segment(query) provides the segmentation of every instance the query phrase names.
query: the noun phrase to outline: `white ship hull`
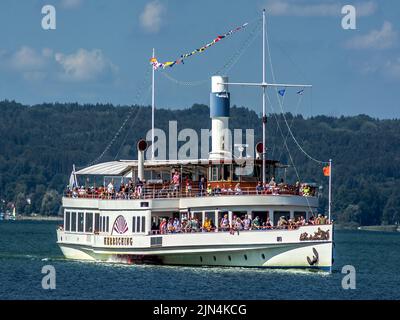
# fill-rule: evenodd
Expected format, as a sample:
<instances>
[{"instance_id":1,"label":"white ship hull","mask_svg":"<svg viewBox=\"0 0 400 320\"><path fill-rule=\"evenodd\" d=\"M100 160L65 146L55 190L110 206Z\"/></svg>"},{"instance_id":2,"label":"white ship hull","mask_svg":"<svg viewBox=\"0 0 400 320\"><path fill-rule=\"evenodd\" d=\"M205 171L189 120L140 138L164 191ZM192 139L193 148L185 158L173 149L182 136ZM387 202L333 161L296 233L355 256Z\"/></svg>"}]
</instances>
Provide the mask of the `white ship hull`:
<instances>
[{"instance_id":1,"label":"white ship hull","mask_svg":"<svg viewBox=\"0 0 400 320\"><path fill-rule=\"evenodd\" d=\"M121 242L112 244L113 237L99 235L69 234L62 231L58 232L58 243L65 257L69 259L127 263L149 263L175 265L213 266L263 267L278 268L316 268L330 271L332 264L332 225L324 225L322 226L305 226L295 230L270 230L244 231L232 235L228 232L212 232L181 234L173 234L150 236L116 237L114 241ZM306 233L312 235L319 229L329 233L329 240L300 240L300 235ZM154 244L151 238L158 238L158 243Z\"/></svg>"}]
</instances>

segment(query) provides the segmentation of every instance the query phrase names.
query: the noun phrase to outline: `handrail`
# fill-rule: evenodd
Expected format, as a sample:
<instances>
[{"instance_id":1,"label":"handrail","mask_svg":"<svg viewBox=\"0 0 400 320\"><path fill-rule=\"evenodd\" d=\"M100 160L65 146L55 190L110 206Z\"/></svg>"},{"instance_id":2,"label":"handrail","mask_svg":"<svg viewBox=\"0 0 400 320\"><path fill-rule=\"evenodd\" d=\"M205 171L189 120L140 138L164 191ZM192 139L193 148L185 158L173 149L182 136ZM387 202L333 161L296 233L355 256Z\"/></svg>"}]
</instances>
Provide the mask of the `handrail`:
<instances>
[{"instance_id":1,"label":"handrail","mask_svg":"<svg viewBox=\"0 0 400 320\"><path fill-rule=\"evenodd\" d=\"M220 233L233 233L238 231L236 228L213 228L209 229L202 227L195 229L181 229L181 230L161 232L159 229L151 230L150 235L161 235L176 234L199 233L211 233L215 232ZM240 229L239 228L239 232L260 231L271 231L275 230L286 231L293 231L298 230L303 227L319 226L323 226L332 225L332 222L328 222L323 224L313 224L307 223L303 225L295 225L288 227L268 226L252 227L248 229Z\"/></svg>"},{"instance_id":2,"label":"handrail","mask_svg":"<svg viewBox=\"0 0 400 320\"><path fill-rule=\"evenodd\" d=\"M294 186L286 185L283 186L269 187L267 189L257 190L253 187L242 187L239 189L215 189L185 188L183 191L182 188L171 185L167 187L165 186L157 188L154 186L150 187L144 186L140 188L135 188L135 190L123 191L110 193L103 189L79 189L77 188L72 191L68 191L64 192L64 197L71 198L85 198L92 199L115 200L121 199L124 200L147 199L178 198L203 197L233 196L250 195L287 195L311 197L317 196L317 189L310 186L308 191L296 190Z\"/></svg>"}]
</instances>

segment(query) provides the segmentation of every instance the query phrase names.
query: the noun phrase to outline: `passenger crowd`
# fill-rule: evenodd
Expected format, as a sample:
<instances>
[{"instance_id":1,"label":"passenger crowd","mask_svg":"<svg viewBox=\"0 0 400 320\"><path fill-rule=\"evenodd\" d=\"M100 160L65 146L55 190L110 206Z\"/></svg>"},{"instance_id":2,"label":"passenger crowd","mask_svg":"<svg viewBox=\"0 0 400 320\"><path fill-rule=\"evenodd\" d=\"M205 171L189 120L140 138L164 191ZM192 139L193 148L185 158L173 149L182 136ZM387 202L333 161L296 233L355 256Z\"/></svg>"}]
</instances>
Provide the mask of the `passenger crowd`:
<instances>
[{"instance_id":1,"label":"passenger crowd","mask_svg":"<svg viewBox=\"0 0 400 320\"><path fill-rule=\"evenodd\" d=\"M313 214L307 221L302 215L294 219L290 219L289 217L281 216L275 227L272 221L268 217L264 222L258 215L252 220L247 214L240 217L236 215L232 215L232 221L229 221L228 214L225 214L218 222L218 226L216 226L211 218L206 215L204 222L200 219L196 217L190 217L188 218L184 216L181 220L177 217L173 218L162 218L158 226L153 222L152 228L153 232L162 234L173 233L199 232L228 231L232 233L239 232L243 230L257 230L280 229L284 229L293 230L306 225L322 225L331 223L323 214L318 214L316 218Z\"/></svg>"},{"instance_id":2,"label":"passenger crowd","mask_svg":"<svg viewBox=\"0 0 400 320\"><path fill-rule=\"evenodd\" d=\"M122 182L117 188L112 180L106 185L97 187L91 186L71 187L67 187L66 196L75 198L82 197L89 197L107 199L130 199L153 198L185 197L200 196L238 195L247 194L270 194L274 195L283 194L292 194L304 196L315 196L315 189L307 184L300 184L298 181L294 186L284 183L283 179L277 184L273 176L268 183L258 182L255 188L243 188L240 183L233 184L229 183L214 184L208 183L204 176L199 179L197 187L193 187L194 182L186 175L182 180L179 171L175 170L170 181L163 181L162 186L148 183L145 180L141 181L138 177L135 182L131 179L126 183Z\"/></svg>"}]
</instances>

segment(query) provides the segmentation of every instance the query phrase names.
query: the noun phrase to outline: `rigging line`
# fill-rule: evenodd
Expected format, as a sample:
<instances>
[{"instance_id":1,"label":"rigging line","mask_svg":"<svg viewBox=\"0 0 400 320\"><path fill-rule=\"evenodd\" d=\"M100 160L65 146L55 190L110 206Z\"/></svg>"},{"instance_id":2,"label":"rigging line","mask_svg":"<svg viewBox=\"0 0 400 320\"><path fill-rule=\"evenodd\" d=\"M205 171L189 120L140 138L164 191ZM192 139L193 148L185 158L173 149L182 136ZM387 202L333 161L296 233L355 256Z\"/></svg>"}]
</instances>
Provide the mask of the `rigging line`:
<instances>
[{"instance_id":1,"label":"rigging line","mask_svg":"<svg viewBox=\"0 0 400 320\"><path fill-rule=\"evenodd\" d=\"M300 95L298 102L295 109L295 113L297 113L300 105L302 101L303 95ZM293 118L292 118L290 126L293 127L293 123L294 123L295 118L293 115ZM286 142L289 136L289 132L287 132L285 139ZM282 154L282 149L280 155L278 158L279 160Z\"/></svg>"},{"instance_id":2,"label":"rigging line","mask_svg":"<svg viewBox=\"0 0 400 320\"><path fill-rule=\"evenodd\" d=\"M282 138L284 138L283 130L282 129L279 123L279 121L277 117L277 115L274 111L272 103L269 97L269 95L267 91L266 93L267 99L271 108L272 112L273 110L273 115L276 121L277 125L281 134ZM298 178L300 181L300 177L298 173L297 169L295 165L292 157L288 146L285 140L284 142L284 146L285 146L287 150L292 164Z\"/></svg>"},{"instance_id":3,"label":"rigging line","mask_svg":"<svg viewBox=\"0 0 400 320\"><path fill-rule=\"evenodd\" d=\"M259 19L259 23L255 25L255 26L246 39L241 45L237 51L235 52L224 66L216 72L217 74L221 73L225 70L226 74L235 66L240 59L244 53L251 45L255 40L257 38L258 34L261 30L262 23L261 25L261 23L262 19Z\"/></svg>"},{"instance_id":4,"label":"rigging line","mask_svg":"<svg viewBox=\"0 0 400 320\"><path fill-rule=\"evenodd\" d=\"M251 45L257 37L258 33L261 29L261 24L262 23L258 23L253 29L245 40L235 52L227 61L224 65L212 74L222 74L224 71L226 75L237 63L240 59L244 53ZM177 79L173 77L167 72L163 70L160 70L164 77L178 85L189 86L198 86L208 82L210 80L208 79L193 81L182 81ZM260 21L261 22L261 19L257 19Z\"/></svg>"},{"instance_id":5,"label":"rigging line","mask_svg":"<svg viewBox=\"0 0 400 320\"><path fill-rule=\"evenodd\" d=\"M273 148L271 158L273 159L274 158L274 154L276 146L276 141L273 146ZM278 125L276 128L275 136L277 136L278 132Z\"/></svg>"},{"instance_id":6,"label":"rigging line","mask_svg":"<svg viewBox=\"0 0 400 320\"><path fill-rule=\"evenodd\" d=\"M142 107L138 107L138 110L127 131L125 136L121 144L116 155L115 154L114 160L116 160L125 143L127 138L130 133L133 126L141 112L141 111L143 108ZM141 104L143 104L145 99L151 90L151 86L149 86L147 91L146 94L143 95L143 99L141 100Z\"/></svg>"},{"instance_id":7,"label":"rigging line","mask_svg":"<svg viewBox=\"0 0 400 320\"><path fill-rule=\"evenodd\" d=\"M173 77L165 71L164 70L160 70L160 72L164 77L173 82L176 84L184 86L198 86L204 84L210 80L207 79L203 80L191 81L182 81L177 79Z\"/></svg>"},{"instance_id":8,"label":"rigging line","mask_svg":"<svg viewBox=\"0 0 400 320\"><path fill-rule=\"evenodd\" d=\"M272 159L275 151L275 143L274 145L272 155ZM281 152L278 158L279 161L282 154L282 149ZM285 95L283 95L282 99L284 100L285 99ZM278 131L278 126L277 128L276 135ZM285 89L286 91L286 88Z\"/></svg>"},{"instance_id":9,"label":"rigging line","mask_svg":"<svg viewBox=\"0 0 400 320\"><path fill-rule=\"evenodd\" d=\"M281 51L288 59L297 70L299 74L303 77L303 80L309 83L310 82L304 71L300 68L299 64L297 64L288 52L277 42L271 39L272 44L277 46Z\"/></svg>"},{"instance_id":10,"label":"rigging line","mask_svg":"<svg viewBox=\"0 0 400 320\"><path fill-rule=\"evenodd\" d=\"M103 158L103 157L114 143L120 134L122 130L132 115L135 108L133 107L132 107L124 121L120 128L117 131L109 143L100 155L100 156L88 164L87 165L87 166L91 166L98 162L99 160ZM142 83L138 88L138 90L134 100L138 100L142 94L149 77L151 70L152 69L148 68Z\"/></svg>"},{"instance_id":11,"label":"rigging line","mask_svg":"<svg viewBox=\"0 0 400 320\"><path fill-rule=\"evenodd\" d=\"M298 147L309 159L317 163L321 164L325 164L329 163L329 162L316 159L307 153L301 146L298 142L290 128L286 119L281 102L279 98L278 88L274 88L278 99L278 103L280 107L285 123L291 136ZM267 49L270 65L271 70L271 74L274 82L276 81L274 72L272 62L268 37L268 33L266 31L266 35Z\"/></svg>"},{"instance_id":12,"label":"rigging line","mask_svg":"<svg viewBox=\"0 0 400 320\"><path fill-rule=\"evenodd\" d=\"M289 148L286 141L284 139L284 144L288 152L289 157L293 167L295 171L295 173L299 182L302 181L299 174L296 166L293 159ZM274 112L273 114L282 137L283 139L283 132L278 120L277 117L276 113ZM273 106L269 97L268 92L266 92L267 99L271 107L272 111L274 111ZM311 213L313 211L310 204L308 197L305 197L307 202L308 207L310 210Z\"/></svg>"}]
</instances>

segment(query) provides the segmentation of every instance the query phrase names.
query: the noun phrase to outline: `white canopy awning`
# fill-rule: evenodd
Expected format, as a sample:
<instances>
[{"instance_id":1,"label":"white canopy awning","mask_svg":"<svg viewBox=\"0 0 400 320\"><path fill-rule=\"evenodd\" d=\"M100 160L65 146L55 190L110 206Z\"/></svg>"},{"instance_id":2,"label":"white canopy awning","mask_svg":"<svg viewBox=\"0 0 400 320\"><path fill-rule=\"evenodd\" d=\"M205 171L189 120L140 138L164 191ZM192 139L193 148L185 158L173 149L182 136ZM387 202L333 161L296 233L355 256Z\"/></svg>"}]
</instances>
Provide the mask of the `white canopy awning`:
<instances>
[{"instance_id":1,"label":"white canopy awning","mask_svg":"<svg viewBox=\"0 0 400 320\"><path fill-rule=\"evenodd\" d=\"M107 162L98 164L81 169L76 172L77 175L111 175L109 176L115 175L117 176L122 175L131 169L131 167L136 166L137 166L137 162L135 161L110 161L112 162Z\"/></svg>"},{"instance_id":2,"label":"white canopy awning","mask_svg":"<svg viewBox=\"0 0 400 320\"><path fill-rule=\"evenodd\" d=\"M83 168L75 172L78 175L95 175L116 176L120 176L131 177L132 168L137 168L138 162L137 160L121 160L117 161L112 161L98 164ZM218 163L218 161L214 162L210 160L206 159L186 159L184 160L145 160L144 166L148 170L152 170L157 169L164 170L172 167L181 166L188 166L192 165L197 166L207 166L212 163ZM232 160L225 160L220 163L232 163Z\"/></svg>"}]
</instances>

